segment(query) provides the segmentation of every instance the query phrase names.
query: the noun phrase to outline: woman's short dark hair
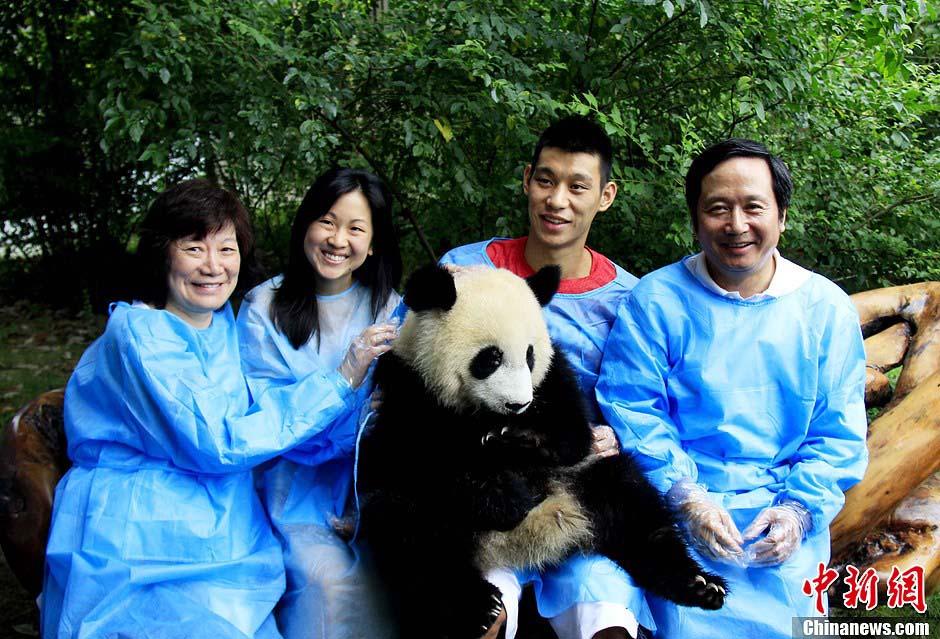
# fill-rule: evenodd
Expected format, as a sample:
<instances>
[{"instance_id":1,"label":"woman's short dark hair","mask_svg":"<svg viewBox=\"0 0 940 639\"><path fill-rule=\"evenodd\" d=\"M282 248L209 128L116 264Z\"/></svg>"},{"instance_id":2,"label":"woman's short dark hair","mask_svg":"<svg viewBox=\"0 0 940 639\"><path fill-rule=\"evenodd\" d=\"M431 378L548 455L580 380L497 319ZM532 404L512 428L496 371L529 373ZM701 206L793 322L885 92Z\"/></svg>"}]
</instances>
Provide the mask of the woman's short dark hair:
<instances>
[{"instance_id":1,"label":"woman's short dark hair","mask_svg":"<svg viewBox=\"0 0 940 639\"><path fill-rule=\"evenodd\" d=\"M357 190L362 193L370 208L373 229L372 252L361 266L353 272L353 277L371 290L371 309L373 322L385 306L392 291L398 286L402 272L402 262L392 216L392 202L386 185L376 176L364 171L345 168L333 168L320 176L307 192L296 213L291 230L288 263L281 283L275 292L270 314L275 327L286 336L295 349L299 349L315 334L319 340L319 320L316 294L317 273L305 254L304 243L309 226L327 213L339 198L346 194Z\"/></svg>"},{"instance_id":2,"label":"woman's short dark hair","mask_svg":"<svg viewBox=\"0 0 940 639\"><path fill-rule=\"evenodd\" d=\"M752 157L764 159L768 166L771 174L774 194L781 218L788 208L793 188L792 177L786 165L781 159L774 155L763 145L752 140L740 138L731 138L713 145L702 152L694 159L686 175L685 182L685 197L692 221L693 229L697 228L697 208L702 186L702 179L714 170L716 166L733 157Z\"/></svg>"},{"instance_id":3,"label":"woman's short dark hair","mask_svg":"<svg viewBox=\"0 0 940 639\"><path fill-rule=\"evenodd\" d=\"M172 186L159 194L138 228L139 240L136 255L139 287L134 297L157 308L164 308L167 301L168 289L169 249L172 242L191 236L200 240L230 224L234 227L241 260L239 284L247 283L241 274L253 272L254 238L247 210L234 194L203 179L193 179Z\"/></svg>"}]
</instances>

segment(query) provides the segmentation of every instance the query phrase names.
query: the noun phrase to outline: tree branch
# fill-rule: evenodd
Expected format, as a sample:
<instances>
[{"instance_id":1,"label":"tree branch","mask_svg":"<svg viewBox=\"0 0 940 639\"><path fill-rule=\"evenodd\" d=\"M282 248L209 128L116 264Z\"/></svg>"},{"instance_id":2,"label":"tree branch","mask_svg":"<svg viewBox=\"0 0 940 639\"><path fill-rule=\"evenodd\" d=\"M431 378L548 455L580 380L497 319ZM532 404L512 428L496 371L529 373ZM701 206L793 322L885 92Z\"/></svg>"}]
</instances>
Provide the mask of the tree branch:
<instances>
[{"instance_id":1,"label":"tree branch","mask_svg":"<svg viewBox=\"0 0 940 639\"><path fill-rule=\"evenodd\" d=\"M393 195L402 204L402 212L410 221L418 237L419 241L431 260L437 261L437 257L430 245L412 210L407 204L407 202L395 185L390 181L381 167L361 145L356 138L347 132L337 121L326 116L319 110L317 115L344 137L357 152L365 159L377 176L381 178Z\"/></svg>"},{"instance_id":2,"label":"tree branch","mask_svg":"<svg viewBox=\"0 0 940 639\"><path fill-rule=\"evenodd\" d=\"M608 75L608 79L612 78L620 72L626 64L635 54L660 33L672 25L692 10L692 4L684 9L648 34L625 55L620 60L614 67Z\"/></svg>"}]
</instances>

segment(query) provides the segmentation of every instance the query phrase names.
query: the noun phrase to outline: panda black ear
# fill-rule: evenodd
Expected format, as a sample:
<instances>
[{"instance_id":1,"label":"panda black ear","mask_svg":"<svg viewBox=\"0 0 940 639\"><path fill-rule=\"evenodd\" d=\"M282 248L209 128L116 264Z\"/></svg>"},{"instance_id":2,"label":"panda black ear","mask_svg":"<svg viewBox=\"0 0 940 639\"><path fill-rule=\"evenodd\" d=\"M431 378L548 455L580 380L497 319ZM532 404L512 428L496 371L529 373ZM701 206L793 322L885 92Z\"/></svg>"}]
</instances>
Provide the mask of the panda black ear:
<instances>
[{"instance_id":1,"label":"panda black ear","mask_svg":"<svg viewBox=\"0 0 940 639\"><path fill-rule=\"evenodd\" d=\"M444 267L435 264L431 264L420 268L411 275L405 287L404 303L411 309L418 312L434 309L449 310L456 303L456 289L453 277Z\"/></svg>"},{"instance_id":2,"label":"panda black ear","mask_svg":"<svg viewBox=\"0 0 940 639\"><path fill-rule=\"evenodd\" d=\"M560 274L560 266L556 265L549 265L542 268L534 274L526 278L526 282L535 295L540 305L544 307L549 303L559 287L561 279Z\"/></svg>"}]
</instances>

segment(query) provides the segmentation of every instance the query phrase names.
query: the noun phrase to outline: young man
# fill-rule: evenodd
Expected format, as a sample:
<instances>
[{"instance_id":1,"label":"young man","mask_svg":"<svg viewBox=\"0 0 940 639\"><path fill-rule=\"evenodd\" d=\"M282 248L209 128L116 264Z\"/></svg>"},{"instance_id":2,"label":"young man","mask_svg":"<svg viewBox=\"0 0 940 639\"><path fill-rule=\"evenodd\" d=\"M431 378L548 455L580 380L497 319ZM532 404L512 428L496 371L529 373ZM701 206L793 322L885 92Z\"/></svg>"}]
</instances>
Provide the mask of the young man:
<instances>
[{"instance_id":1,"label":"young man","mask_svg":"<svg viewBox=\"0 0 940 639\"><path fill-rule=\"evenodd\" d=\"M595 216L611 207L617 192L616 184L610 180L612 153L610 140L598 125L586 117L569 116L554 123L543 132L523 176L523 191L528 196L529 236L516 239L493 239L453 249L440 262L462 266L484 265L507 269L525 278L549 263L561 266L561 287L545 311L552 339L563 349L575 370L594 423L602 422L593 394L606 339L618 305L638 280L607 258L585 246ZM639 624L651 628L652 621L643 593L635 587L628 575L604 557L577 557L543 574L514 574L504 570L488 577L501 590L508 615L506 639L512 639L516 629L520 583L533 582L541 615L548 617L561 639L636 637ZM609 427L596 429L597 451L616 445Z\"/></svg>"},{"instance_id":2,"label":"young man","mask_svg":"<svg viewBox=\"0 0 940 639\"><path fill-rule=\"evenodd\" d=\"M792 618L815 616L813 599L801 593L804 580L813 578L829 558L829 525L844 503L844 491L860 480L866 467L865 357L857 313L849 297L830 281L783 258L775 247L785 227L792 182L785 164L756 141L733 139L712 146L694 160L686 178L686 199L701 252L645 276L620 307L610 334L597 387L598 402L625 449L633 450L653 481L675 505L708 570L723 575L731 586L723 609L711 612L679 606L649 597L658 630L670 638L751 637L790 638Z\"/></svg>"}]
</instances>

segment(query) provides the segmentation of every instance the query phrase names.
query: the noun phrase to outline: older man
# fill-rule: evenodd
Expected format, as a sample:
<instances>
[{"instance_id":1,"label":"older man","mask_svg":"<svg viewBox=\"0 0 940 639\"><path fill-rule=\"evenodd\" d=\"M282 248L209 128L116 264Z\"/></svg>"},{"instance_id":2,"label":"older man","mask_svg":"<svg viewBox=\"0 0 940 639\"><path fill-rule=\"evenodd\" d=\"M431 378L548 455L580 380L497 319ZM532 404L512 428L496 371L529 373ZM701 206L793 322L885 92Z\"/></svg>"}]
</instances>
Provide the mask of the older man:
<instances>
[{"instance_id":1,"label":"older man","mask_svg":"<svg viewBox=\"0 0 940 639\"><path fill-rule=\"evenodd\" d=\"M682 607L648 596L659 632L666 637L790 637L793 616L814 616L814 601L802 593L802 584L829 560L829 525L844 503L844 491L862 478L867 461L864 395L864 352L857 314L851 300L834 283L783 258L776 248L785 226L792 182L786 165L755 141L732 139L712 146L694 160L686 178L686 199L701 252L643 277L620 307L609 337L597 387L598 405L626 449L634 451L658 486L676 506L706 566L729 580L730 590L725 607L717 613Z\"/></svg>"}]
</instances>

